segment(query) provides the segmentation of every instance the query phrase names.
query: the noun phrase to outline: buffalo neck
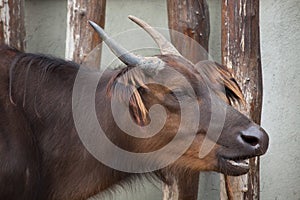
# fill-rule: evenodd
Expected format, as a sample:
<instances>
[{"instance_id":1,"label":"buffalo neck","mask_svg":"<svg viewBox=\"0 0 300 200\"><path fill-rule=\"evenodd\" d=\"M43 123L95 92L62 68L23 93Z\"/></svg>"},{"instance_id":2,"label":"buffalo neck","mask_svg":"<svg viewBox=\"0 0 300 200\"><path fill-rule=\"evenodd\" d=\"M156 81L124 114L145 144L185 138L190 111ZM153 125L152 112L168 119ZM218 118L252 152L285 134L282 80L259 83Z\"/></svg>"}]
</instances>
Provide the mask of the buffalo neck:
<instances>
[{"instance_id":1,"label":"buffalo neck","mask_svg":"<svg viewBox=\"0 0 300 200\"><path fill-rule=\"evenodd\" d=\"M72 196L72 199L77 199L78 195L88 197L126 179L130 175L110 168L104 165L93 157L86 149L79 138L75 128L72 113L72 95L74 83L79 69L77 64L59 59L41 55L18 53L9 69L10 101L23 111L30 125L39 149L44 154L40 155L41 169L41 191L40 198L47 199L49 195L54 198L62 194ZM109 99L106 95L106 85L112 75L118 71L107 71L99 82L96 93L97 107L97 111L102 113L102 119L106 118L108 124L104 125L104 129L109 130L109 134L117 134L118 129L110 129L109 126L115 126L109 112ZM84 68L84 72L88 77L89 74L98 73ZM51 187L53 191L46 189ZM104 116L103 113L109 113Z\"/></svg>"}]
</instances>

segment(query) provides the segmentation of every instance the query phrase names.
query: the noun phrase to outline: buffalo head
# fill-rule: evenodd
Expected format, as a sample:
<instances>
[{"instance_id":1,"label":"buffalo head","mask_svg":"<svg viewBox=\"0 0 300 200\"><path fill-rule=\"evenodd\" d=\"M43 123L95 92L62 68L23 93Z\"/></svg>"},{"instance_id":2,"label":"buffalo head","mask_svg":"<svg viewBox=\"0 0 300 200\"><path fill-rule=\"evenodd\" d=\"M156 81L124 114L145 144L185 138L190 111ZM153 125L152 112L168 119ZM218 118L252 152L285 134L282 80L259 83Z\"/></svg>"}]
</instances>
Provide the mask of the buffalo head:
<instances>
[{"instance_id":1,"label":"buffalo head","mask_svg":"<svg viewBox=\"0 0 300 200\"><path fill-rule=\"evenodd\" d=\"M110 80L107 89L107 93L111 98L128 105L128 116L122 115L122 111L115 109L115 115L121 116L117 121L125 126L124 132L129 129L136 134L130 138L130 144L123 147L138 153L151 152L161 148L172 141L176 141L169 149L159 156L153 158L152 162L160 162L180 152L178 159L169 165L170 169L180 169L197 171L210 170L221 172L230 175L240 175L248 172L249 166L247 159L264 154L268 147L268 136L264 130L230 105L230 102L235 101L243 102L243 96L239 87L226 68L214 62L209 61L201 62L196 65L185 58L158 32L143 21L131 15L129 18L138 24L149 33L159 46L162 55L150 57L139 56L129 52L119 45L105 33L101 27L90 21L92 26L112 51L126 66ZM185 147L183 153L181 147ZM151 131L157 133L153 135Z\"/></svg>"}]
</instances>

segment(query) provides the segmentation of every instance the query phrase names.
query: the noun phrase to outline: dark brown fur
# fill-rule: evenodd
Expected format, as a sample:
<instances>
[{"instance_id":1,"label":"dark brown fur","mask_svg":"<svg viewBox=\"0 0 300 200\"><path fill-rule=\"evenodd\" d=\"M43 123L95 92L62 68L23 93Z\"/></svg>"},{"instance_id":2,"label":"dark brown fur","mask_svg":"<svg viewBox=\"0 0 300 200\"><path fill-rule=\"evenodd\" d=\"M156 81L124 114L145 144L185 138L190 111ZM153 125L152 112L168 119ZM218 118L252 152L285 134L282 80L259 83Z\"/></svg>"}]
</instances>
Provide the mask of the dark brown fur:
<instances>
[{"instance_id":1,"label":"dark brown fur","mask_svg":"<svg viewBox=\"0 0 300 200\"><path fill-rule=\"evenodd\" d=\"M72 91L75 78L79 68L77 64L59 59L41 55L23 53L5 46L0 46L0 166L0 199L13 200L37 199L50 200L83 200L104 190L111 189L113 185L127 183L141 175L122 172L109 168L98 161L86 150L78 136L74 124L72 114ZM168 143L174 136L178 127L180 117L177 102L169 96L171 91L166 88L156 85L143 85L144 75L139 71L128 73L133 67L129 67L119 70L106 71L99 83L96 98L96 109L100 123L106 131L108 138L120 147L133 152L149 152L160 148ZM205 103L208 90L202 85L205 79L210 80L209 88L225 101L234 100L242 101L242 95L240 89L227 71L219 65L209 62L203 64L203 73L199 72L188 63L175 56L159 56L162 60L187 78L196 91L202 113L208 113L199 124L199 133L191 146L180 159L168 167L147 175L157 177L163 180L166 175L174 173L180 174L184 177L196 171L205 170L212 170L226 172L223 166L219 166L220 152L230 152L230 155L245 157L254 156L247 150L243 151L241 146L235 144L234 134L228 137L228 133L232 130L247 128L252 122L232 108L229 109L224 128L224 135L217 143L209 155L203 159L199 159L198 152L204 137L210 115ZM148 110L154 104L161 104L167 108L168 119L161 132L148 139L141 139L132 137L122 132L114 122L110 107L110 97L117 94L120 101L129 98L131 115L138 125L146 125L149 121ZM142 86L135 91L133 96L129 97L128 94L133 88L130 84L135 84ZM131 83L117 86L116 81L121 78ZM96 73L87 69L86 74ZM228 148L223 146L232 143L232 147ZM222 90L221 84L225 84L225 90ZM230 174L235 174L229 170Z\"/></svg>"}]
</instances>

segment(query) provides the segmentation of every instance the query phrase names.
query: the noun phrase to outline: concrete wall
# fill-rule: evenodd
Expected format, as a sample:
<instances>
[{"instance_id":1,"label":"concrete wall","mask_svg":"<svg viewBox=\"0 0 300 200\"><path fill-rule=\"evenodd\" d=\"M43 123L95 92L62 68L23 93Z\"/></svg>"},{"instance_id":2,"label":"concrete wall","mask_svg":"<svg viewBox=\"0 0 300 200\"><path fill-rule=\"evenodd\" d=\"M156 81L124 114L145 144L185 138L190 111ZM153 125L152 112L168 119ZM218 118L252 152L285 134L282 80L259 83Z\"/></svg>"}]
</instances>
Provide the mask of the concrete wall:
<instances>
[{"instance_id":1,"label":"concrete wall","mask_svg":"<svg viewBox=\"0 0 300 200\"><path fill-rule=\"evenodd\" d=\"M67 1L63 0L25 0L25 17L26 35L27 51L29 52L51 54L60 57L64 58L65 49L66 31Z\"/></svg>"},{"instance_id":2,"label":"concrete wall","mask_svg":"<svg viewBox=\"0 0 300 200\"><path fill-rule=\"evenodd\" d=\"M281 1L277 0L261 0L261 44L263 71L264 97L262 125L268 132L270 136L270 148L267 154L261 158L261 200L300 200L300 194L300 105L300 20L300 1L296 0ZM64 57L66 12L66 0L26 0L27 51L48 53ZM166 4L164 0L130 0L126 1L116 0L108 0L107 7L106 30L128 49L135 49L142 46L155 47L149 36L139 29L132 31L136 34L124 34L124 31L138 28L126 18L128 14L135 15L144 19L152 25L159 27L167 27ZM122 200L144 199L155 200L161 197L160 185L153 186L146 182L138 185L135 189L119 189L115 195L105 198ZM210 52L215 60L220 61L220 0L208 0L210 6L211 20ZM218 175L214 173L202 173L201 180L200 199L218 199ZM103 49L103 64L109 64L114 57L108 50ZM142 51L138 51L149 55L157 50ZM132 43L133 39L137 39L138 43Z\"/></svg>"},{"instance_id":3,"label":"concrete wall","mask_svg":"<svg viewBox=\"0 0 300 200\"><path fill-rule=\"evenodd\" d=\"M263 70L264 82L264 94L262 122L263 127L270 133L270 147L269 151L261 160L261 199L271 200L275 199L282 200L286 199L293 200L300 200L300 136L299 132L300 128L300 11L300 1L296 0L279 1L267 0L261 0L261 46Z\"/></svg>"}]
</instances>

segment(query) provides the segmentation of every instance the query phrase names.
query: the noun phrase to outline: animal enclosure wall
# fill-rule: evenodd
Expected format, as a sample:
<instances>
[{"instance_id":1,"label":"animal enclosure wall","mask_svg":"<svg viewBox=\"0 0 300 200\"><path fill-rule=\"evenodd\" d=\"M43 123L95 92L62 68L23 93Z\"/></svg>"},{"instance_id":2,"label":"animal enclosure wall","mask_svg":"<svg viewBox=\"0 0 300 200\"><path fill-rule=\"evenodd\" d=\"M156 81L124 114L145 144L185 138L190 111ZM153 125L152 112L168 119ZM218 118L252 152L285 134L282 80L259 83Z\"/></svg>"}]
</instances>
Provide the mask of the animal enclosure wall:
<instances>
[{"instance_id":1,"label":"animal enclosure wall","mask_svg":"<svg viewBox=\"0 0 300 200\"><path fill-rule=\"evenodd\" d=\"M300 3L296 0L279 1L269 0L261 0L260 11L261 45L264 89L262 125L270 135L270 148L267 154L261 158L261 199L271 200L276 199L285 199L298 200L300 196L300 150L298 129L300 131L300 90L299 86L300 70L299 66L300 60L299 54L300 50ZM25 17L27 51L53 54L63 58L65 52L67 4L67 0L25 0ZM129 13L145 19L153 26L167 28L167 15L166 2L162 0L143 1L137 0L122 1L118 0L107 0L106 31L115 37L123 45L130 49L135 49L139 47L155 47L155 45L143 31L138 31L138 41L133 43L124 32L130 29L140 30L126 18ZM212 56L215 60L220 61L220 26L221 0L207 0L210 8L211 29L210 46ZM128 192L121 191L112 199L160 199L161 195L160 186L157 188L147 185ZM199 199L219 199L218 175L205 173L201 179L202 185ZM102 58L102 64L109 64L115 57L104 47ZM155 50L144 51L143 54L152 54Z\"/></svg>"}]
</instances>

